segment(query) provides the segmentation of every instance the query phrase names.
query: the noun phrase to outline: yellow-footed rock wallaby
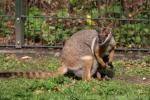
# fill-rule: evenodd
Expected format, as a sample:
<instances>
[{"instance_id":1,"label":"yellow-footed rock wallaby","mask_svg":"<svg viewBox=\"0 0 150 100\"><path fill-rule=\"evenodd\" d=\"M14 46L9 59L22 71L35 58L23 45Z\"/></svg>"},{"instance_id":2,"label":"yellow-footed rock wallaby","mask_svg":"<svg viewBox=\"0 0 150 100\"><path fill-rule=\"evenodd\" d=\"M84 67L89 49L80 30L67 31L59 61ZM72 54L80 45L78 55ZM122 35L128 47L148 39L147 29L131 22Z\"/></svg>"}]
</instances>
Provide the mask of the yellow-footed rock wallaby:
<instances>
[{"instance_id":1,"label":"yellow-footed rock wallaby","mask_svg":"<svg viewBox=\"0 0 150 100\"><path fill-rule=\"evenodd\" d=\"M107 55L109 59L108 64L111 64L113 59L114 53L114 49L115 43L112 32L112 30L113 29L105 27L107 28L100 28L99 31L89 29L85 29L78 32L72 35L66 42L62 51L61 60L60 66L55 70L54 71L46 72L36 72L38 71L32 72L0 72L0 77L7 77L16 76L20 77L37 78L42 78L53 77L58 75L62 75L68 72L70 72L74 74L76 76L83 79L84 80L88 80L92 77L91 76L95 74L99 65L100 64L102 68L108 67L107 66L107 64L103 61L103 57Z\"/></svg>"}]
</instances>

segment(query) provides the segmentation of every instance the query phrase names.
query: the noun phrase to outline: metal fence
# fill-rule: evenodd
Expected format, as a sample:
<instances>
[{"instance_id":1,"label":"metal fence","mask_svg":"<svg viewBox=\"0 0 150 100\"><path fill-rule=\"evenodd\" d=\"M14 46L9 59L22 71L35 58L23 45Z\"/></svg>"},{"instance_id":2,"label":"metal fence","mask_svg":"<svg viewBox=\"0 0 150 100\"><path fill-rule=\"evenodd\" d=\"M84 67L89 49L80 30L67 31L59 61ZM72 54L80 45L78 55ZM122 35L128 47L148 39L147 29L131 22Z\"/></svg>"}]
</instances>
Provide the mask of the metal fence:
<instances>
[{"instance_id":1,"label":"metal fence","mask_svg":"<svg viewBox=\"0 0 150 100\"><path fill-rule=\"evenodd\" d=\"M4 47L27 48L60 48L63 46L63 42L68 38L74 33L82 29L87 28L91 28L96 29L97 27L106 26L110 23L114 21L113 29L116 42L117 46L117 50L133 50L150 51L150 1L148 0L90 0L1 0L0 3L0 47Z\"/></svg>"}]
</instances>

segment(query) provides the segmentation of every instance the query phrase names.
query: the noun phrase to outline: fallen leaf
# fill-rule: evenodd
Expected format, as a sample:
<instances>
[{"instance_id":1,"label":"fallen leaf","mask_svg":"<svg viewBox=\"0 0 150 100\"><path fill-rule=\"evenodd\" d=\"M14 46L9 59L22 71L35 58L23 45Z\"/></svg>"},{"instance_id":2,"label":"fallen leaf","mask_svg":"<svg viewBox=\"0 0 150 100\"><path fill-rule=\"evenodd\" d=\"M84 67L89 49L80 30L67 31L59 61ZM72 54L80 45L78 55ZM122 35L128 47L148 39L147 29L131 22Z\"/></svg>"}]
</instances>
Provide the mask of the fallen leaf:
<instances>
[{"instance_id":1,"label":"fallen leaf","mask_svg":"<svg viewBox=\"0 0 150 100\"><path fill-rule=\"evenodd\" d=\"M24 56L20 58L23 60L30 59L33 57L28 56Z\"/></svg>"}]
</instances>

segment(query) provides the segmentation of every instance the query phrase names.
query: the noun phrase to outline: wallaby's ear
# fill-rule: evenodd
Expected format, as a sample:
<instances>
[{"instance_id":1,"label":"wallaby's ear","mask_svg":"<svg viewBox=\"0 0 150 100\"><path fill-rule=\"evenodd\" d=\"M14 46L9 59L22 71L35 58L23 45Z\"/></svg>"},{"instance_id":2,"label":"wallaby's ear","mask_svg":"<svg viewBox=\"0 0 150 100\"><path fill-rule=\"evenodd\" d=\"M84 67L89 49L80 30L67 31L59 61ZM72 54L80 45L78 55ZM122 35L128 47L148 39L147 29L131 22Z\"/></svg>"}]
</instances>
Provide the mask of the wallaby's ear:
<instances>
[{"instance_id":1,"label":"wallaby's ear","mask_svg":"<svg viewBox=\"0 0 150 100\"><path fill-rule=\"evenodd\" d=\"M107 30L112 33L113 31L114 21L113 21L107 26Z\"/></svg>"},{"instance_id":2,"label":"wallaby's ear","mask_svg":"<svg viewBox=\"0 0 150 100\"><path fill-rule=\"evenodd\" d=\"M115 26L116 21L114 20L112 21L111 21L107 27L112 28L113 28L114 24Z\"/></svg>"},{"instance_id":3,"label":"wallaby's ear","mask_svg":"<svg viewBox=\"0 0 150 100\"><path fill-rule=\"evenodd\" d=\"M113 22L111 23L106 27L111 28L112 28L114 23Z\"/></svg>"}]
</instances>

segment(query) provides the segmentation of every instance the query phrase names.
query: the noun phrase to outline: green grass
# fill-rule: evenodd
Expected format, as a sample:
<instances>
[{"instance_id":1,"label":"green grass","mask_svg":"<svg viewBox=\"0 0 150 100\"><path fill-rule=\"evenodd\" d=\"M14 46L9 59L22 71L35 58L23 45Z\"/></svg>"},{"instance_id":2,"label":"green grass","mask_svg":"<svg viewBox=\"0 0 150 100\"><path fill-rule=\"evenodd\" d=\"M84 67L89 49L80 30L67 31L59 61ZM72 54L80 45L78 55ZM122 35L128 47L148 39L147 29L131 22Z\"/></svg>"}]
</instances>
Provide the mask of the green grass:
<instances>
[{"instance_id":1,"label":"green grass","mask_svg":"<svg viewBox=\"0 0 150 100\"><path fill-rule=\"evenodd\" d=\"M147 83L123 81L118 79L114 80L106 81L99 81L93 78L88 82L73 79L66 76L60 76L56 77L47 79L36 79L18 78L0 79L0 100L88 100L122 100L150 100L150 85L147 81ZM54 69L58 66L59 66L58 60L59 59L46 56L38 57L26 60L22 60L14 55L8 55L0 54L0 70L2 71L6 70L13 71L20 71L41 70L45 71ZM116 77L121 76L132 75L130 76L143 75L150 75L150 56L146 56L136 60L128 60L126 61L122 60L118 60L114 61L114 64L116 73Z\"/></svg>"}]
</instances>

